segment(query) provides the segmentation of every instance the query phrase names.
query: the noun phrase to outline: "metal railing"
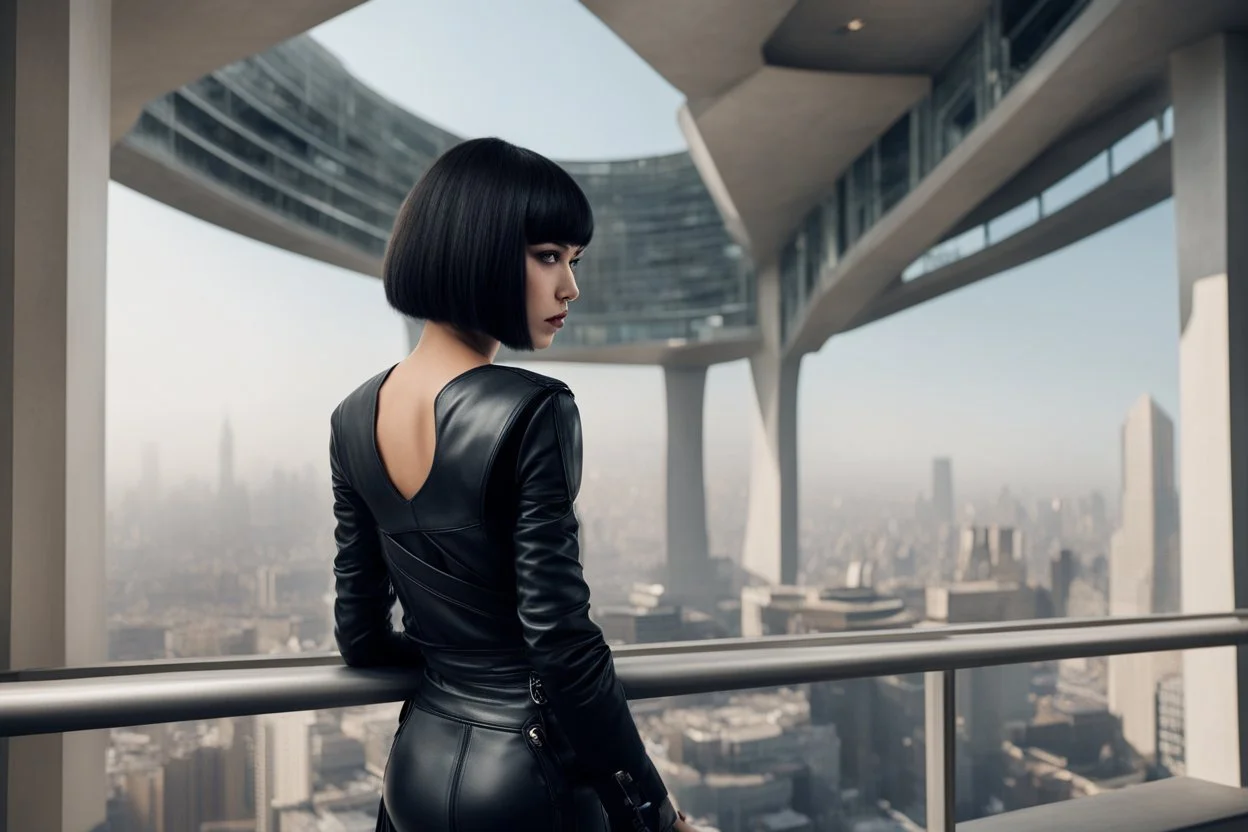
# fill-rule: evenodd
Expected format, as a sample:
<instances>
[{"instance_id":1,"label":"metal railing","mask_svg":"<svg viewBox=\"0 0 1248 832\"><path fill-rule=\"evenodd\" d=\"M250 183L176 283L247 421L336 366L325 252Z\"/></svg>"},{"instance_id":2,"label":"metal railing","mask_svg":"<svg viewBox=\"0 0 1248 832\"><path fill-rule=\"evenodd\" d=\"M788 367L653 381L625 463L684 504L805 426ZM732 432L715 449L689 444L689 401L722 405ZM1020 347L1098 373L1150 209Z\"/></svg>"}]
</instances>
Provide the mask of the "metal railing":
<instances>
[{"instance_id":1,"label":"metal railing","mask_svg":"<svg viewBox=\"0 0 1248 832\"><path fill-rule=\"evenodd\" d=\"M935 627L917 629L706 641L615 648L616 668L631 700L911 673L925 673L927 832L954 831L956 724L954 671L984 666L1248 644L1248 610L1219 614L1150 616L1138 618L1074 619ZM406 699L419 683L412 670L347 668L335 654L300 656L124 663L87 667L20 671L0 676L0 737L65 732L190 720L385 703Z\"/></svg>"}]
</instances>

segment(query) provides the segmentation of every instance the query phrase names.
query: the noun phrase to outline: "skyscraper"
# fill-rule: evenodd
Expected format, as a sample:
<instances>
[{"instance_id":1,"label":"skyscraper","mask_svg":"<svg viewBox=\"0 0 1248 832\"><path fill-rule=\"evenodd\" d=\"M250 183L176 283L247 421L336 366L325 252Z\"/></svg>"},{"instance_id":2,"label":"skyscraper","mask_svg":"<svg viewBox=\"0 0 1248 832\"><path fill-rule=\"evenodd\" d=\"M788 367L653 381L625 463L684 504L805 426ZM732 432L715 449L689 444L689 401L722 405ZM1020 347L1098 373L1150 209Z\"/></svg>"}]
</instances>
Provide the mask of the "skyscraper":
<instances>
[{"instance_id":1,"label":"skyscraper","mask_svg":"<svg viewBox=\"0 0 1248 832\"><path fill-rule=\"evenodd\" d=\"M276 811L285 808L302 806L312 798L312 780L310 731L315 719L312 711L260 715L255 718L254 796L256 815L256 832L274 832L277 828Z\"/></svg>"},{"instance_id":2,"label":"skyscraper","mask_svg":"<svg viewBox=\"0 0 1248 832\"><path fill-rule=\"evenodd\" d=\"M1180 599L1178 494L1175 487L1174 430L1172 421L1149 396L1143 396L1133 405L1121 430L1122 464L1121 524L1111 541L1109 612L1115 616L1134 616L1178 611ZM1109 698L1111 710L1122 716L1125 737L1142 755L1153 755L1156 741L1156 710L1154 698L1160 676L1178 669L1177 654L1139 654L1111 657L1109 664Z\"/></svg>"},{"instance_id":3,"label":"skyscraper","mask_svg":"<svg viewBox=\"0 0 1248 832\"><path fill-rule=\"evenodd\" d=\"M1064 617L1068 615L1070 591L1078 569L1077 559L1073 551L1069 549L1061 549L1059 554L1051 559L1050 579L1050 586L1053 604L1053 613L1055 617Z\"/></svg>"},{"instance_id":4,"label":"skyscraper","mask_svg":"<svg viewBox=\"0 0 1248 832\"><path fill-rule=\"evenodd\" d=\"M938 523L953 525L955 514L952 474L952 464L949 458L940 457L933 460L932 506L934 517Z\"/></svg>"},{"instance_id":5,"label":"skyscraper","mask_svg":"<svg viewBox=\"0 0 1248 832\"><path fill-rule=\"evenodd\" d=\"M1020 530L1002 526L967 526L962 529L956 569L957 581L968 582L989 580L1022 584L1026 578L1026 570L1023 558L1023 537Z\"/></svg>"}]
</instances>

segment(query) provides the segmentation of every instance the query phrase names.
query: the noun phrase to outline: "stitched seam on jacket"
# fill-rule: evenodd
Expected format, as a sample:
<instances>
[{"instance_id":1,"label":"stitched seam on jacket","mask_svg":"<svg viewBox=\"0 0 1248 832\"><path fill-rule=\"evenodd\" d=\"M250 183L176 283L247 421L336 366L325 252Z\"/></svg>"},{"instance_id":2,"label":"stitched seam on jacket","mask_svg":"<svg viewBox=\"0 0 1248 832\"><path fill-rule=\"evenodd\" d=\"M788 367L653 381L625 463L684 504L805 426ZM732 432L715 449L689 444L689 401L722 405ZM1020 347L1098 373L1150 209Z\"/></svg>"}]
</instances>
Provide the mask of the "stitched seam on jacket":
<instances>
[{"instance_id":1,"label":"stitched seam on jacket","mask_svg":"<svg viewBox=\"0 0 1248 832\"><path fill-rule=\"evenodd\" d=\"M547 387L542 387L530 392L510 413L503 430L496 438L490 452L484 471L484 476L488 484L498 454L504 442L509 435L519 417L537 397L546 391ZM480 488L481 494L477 517L481 518L477 525L483 525L486 509L486 499L489 491L484 482Z\"/></svg>"},{"instance_id":2,"label":"stitched seam on jacket","mask_svg":"<svg viewBox=\"0 0 1248 832\"><path fill-rule=\"evenodd\" d=\"M568 467L566 447L566 440L563 428L564 415L562 406L557 397L552 397L552 407L555 417L555 427L557 446L559 451L560 463L564 477L564 491L570 501L574 502L575 496L572 492L572 479Z\"/></svg>"},{"instance_id":3,"label":"stitched seam on jacket","mask_svg":"<svg viewBox=\"0 0 1248 832\"><path fill-rule=\"evenodd\" d=\"M418 694L412 698L418 703L416 707L421 710L461 725L479 727L508 733L519 734L522 730L513 726L503 725L455 715L445 711L430 703L423 697Z\"/></svg>"},{"instance_id":4,"label":"stitched seam on jacket","mask_svg":"<svg viewBox=\"0 0 1248 832\"><path fill-rule=\"evenodd\" d=\"M447 533L470 530L481 527L483 524L479 521L468 524L450 527L432 528L415 527L387 530L386 534L392 537L397 535L417 533L428 534Z\"/></svg>"},{"instance_id":5,"label":"stitched seam on jacket","mask_svg":"<svg viewBox=\"0 0 1248 832\"><path fill-rule=\"evenodd\" d=\"M564 490L568 497L570 503L574 503L571 496L569 474L562 453L565 443L558 416L554 411L559 408L556 397L559 392L567 392L569 396L573 396L565 387L563 391L558 390L548 399L539 406L538 411L550 402L556 433L556 443L560 451L561 458L560 462L564 477ZM535 412L533 422L526 428L525 435L522 439L522 448L524 442L528 437L529 432L533 430L537 420L538 412ZM520 479L520 467L523 457L522 453L517 461L515 476L518 482ZM558 519L566 517L566 513ZM571 507L568 513L573 513Z\"/></svg>"},{"instance_id":6,"label":"stitched seam on jacket","mask_svg":"<svg viewBox=\"0 0 1248 832\"><path fill-rule=\"evenodd\" d=\"M448 829L454 832L458 829L456 807L461 779L464 768L473 726L469 724L463 724L463 731L457 756L455 768L449 788L447 809L448 813Z\"/></svg>"},{"instance_id":7,"label":"stitched seam on jacket","mask_svg":"<svg viewBox=\"0 0 1248 832\"><path fill-rule=\"evenodd\" d=\"M393 558L387 557L386 562L405 577L425 591L449 603L453 604L471 612L482 615L489 615L486 612L475 607L448 596L431 587L426 583L413 576L399 565Z\"/></svg>"}]
</instances>

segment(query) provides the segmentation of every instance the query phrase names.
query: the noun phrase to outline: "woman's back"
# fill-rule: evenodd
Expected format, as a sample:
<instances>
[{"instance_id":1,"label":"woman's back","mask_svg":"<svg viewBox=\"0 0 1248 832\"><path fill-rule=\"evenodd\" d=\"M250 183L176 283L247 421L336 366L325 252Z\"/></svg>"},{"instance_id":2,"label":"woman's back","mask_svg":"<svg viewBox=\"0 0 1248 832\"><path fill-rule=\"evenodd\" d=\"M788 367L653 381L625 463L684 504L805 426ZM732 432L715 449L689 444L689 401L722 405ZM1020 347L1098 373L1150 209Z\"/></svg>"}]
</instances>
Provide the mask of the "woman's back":
<instances>
[{"instance_id":1,"label":"woman's back","mask_svg":"<svg viewBox=\"0 0 1248 832\"><path fill-rule=\"evenodd\" d=\"M560 382L517 368L483 364L454 376L431 396L423 389L400 391L384 402L394 368L368 381L343 401L333 416L333 439L338 470L377 526L377 549L404 612L402 638L420 647L422 663L456 680L470 674L487 682L528 681L529 664L517 611L517 590L513 540L518 496L515 477L521 422L557 393L570 398L570 392ZM352 645L351 622L343 612L336 617L341 639ZM569 458L579 457L579 437L562 436L558 439L578 442L567 450ZM405 449L398 433L406 423L414 438ZM433 436L419 437L422 422L427 424ZM419 410L425 398L431 399L427 416ZM355 660L343 649L348 664ZM415 451L414 460L401 454Z\"/></svg>"},{"instance_id":2,"label":"woman's back","mask_svg":"<svg viewBox=\"0 0 1248 832\"><path fill-rule=\"evenodd\" d=\"M571 392L561 382L517 368L483 364L453 377L434 397L430 414L431 441L408 446L428 459L400 459L401 442L388 443L389 469L378 442L384 425L419 427L419 408L420 390L389 397L396 412L378 411L391 370L368 381L344 400L333 415L331 449L338 524L336 635L345 660L352 665L404 664L425 669L426 681L408 709L386 773L386 805L398 829L492 829L500 811L512 819L507 829L606 829L601 803L624 824L627 806L616 772L626 772L642 794L666 795L641 743L600 630L588 617L589 594L581 573L574 502L580 485L581 443L579 419ZM395 595L403 607L403 630L392 632L387 611ZM447 826L430 826L427 815L446 811Z\"/></svg>"}]
</instances>

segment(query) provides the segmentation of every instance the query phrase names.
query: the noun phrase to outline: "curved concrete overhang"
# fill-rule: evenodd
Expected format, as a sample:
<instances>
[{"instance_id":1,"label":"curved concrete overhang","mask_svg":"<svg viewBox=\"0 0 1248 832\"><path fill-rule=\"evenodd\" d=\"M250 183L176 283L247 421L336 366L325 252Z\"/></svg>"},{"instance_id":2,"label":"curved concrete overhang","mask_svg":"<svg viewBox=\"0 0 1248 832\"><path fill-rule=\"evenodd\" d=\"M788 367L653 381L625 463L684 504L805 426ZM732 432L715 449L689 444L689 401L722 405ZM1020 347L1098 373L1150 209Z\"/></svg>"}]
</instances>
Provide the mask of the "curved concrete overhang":
<instances>
[{"instance_id":1,"label":"curved concrete overhang","mask_svg":"<svg viewBox=\"0 0 1248 832\"><path fill-rule=\"evenodd\" d=\"M701 367L748 358L758 352L763 343L756 329L748 329L712 340L693 342L675 340L664 342L643 342L595 347L583 346L563 346L557 342L543 352L521 352L501 349L496 360L508 363L522 363L538 361L646 366ZM404 317L410 347L414 348L419 339L423 323Z\"/></svg>"},{"instance_id":2,"label":"curved concrete overhang","mask_svg":"<svg viewBox=\"0 0 1248 832\"><path fill-rule=\"evenodd\" d=\"M981 22L991 7L993 0L850 0L799 0L762 45L763 58L768 65L834 72L880 74L936 74ZM851 32L846 25L853 19L863 21L863 27Z\"/></svg>"},{"instance_id":3,"label":"curved concrete overhang","mask_svg":"<svg viewBox=\"0 0 1248 832\"><path fill-rule=\"evenodd\" d=\"M302 33L364 2L363 0L157 0L113 0L111 133L114 143L121 140L149 101L219 68Z\"/></svg>"},{"instance_id":4,"label":"curved concrete overhang","mask_svg":"<svg viewBox=\"0 0 1248 832\"><path fill-rule=\"evenodd\" d=\"M1177 48L1212 34L1248 25L1248 4L1234 0L1209 0L1180 6L1167 0L1096 0L1080 15L987 117L890 211L878 221L820 281L785 348L791 356L819 350L831 335L853 326L908 266L1068 132L1115 108L1165 79L1168 56Z\"/></svg>"},{"instance_id":5,"label":"curved concrete overhang","mask_svg":"<svg viewBox=\"0 0 1248 832\"><path fill-rule=\"evenodd\" d=\"M697 109L686 104L679 118L690 147L691 155L720 210L737 242L749 248L756 261L767 259L808 212L835 184L838 177L871 143L930 90L929 76L893 76L835 73L764 66L714 100Z\"/></svg>"},{"instance_id":6,"label":"curved concrete overhang","mask_svg":"<svg viewBox=\"0 0 1248 832\"><path fill-rule=\"evenodd\" d=\"M583 4L687 98L679 119L694 159L732 236L761 262L771 259L788 235L860 153L930 90L931 76L941 70L981 23L993 0L725 0L582 0Z\"/></svg>"},{"instance_id":7,"label":"curved concrete overhang","mask_svg":"<svg viewBox=\"0 0 1248 832\"><path fill-rule=\"evenodd\" d=\"M762 344L758 334L743 334L738 338L725 337L711 341L689 342L678 340L667 342L646 342L598 347L564 346L556 345L541 353L515 353L506 351L499 355L500 360L521 362L526 361L556 361L560 362L646 366L701 367L748 358L758 352Z\"/></svg>"},{"instance_id":8,"label":"curved concrete overhang","mask_svg":"<svg viewBox=\"0 0 1248 832\"><path fill-rule=\"evenodd\" d=\"M289 221L276 211L267 209L256 202L242 198L233 190L189 167L175 164L145 152L141 146L126 141L114 145L111 155L111 178L135 191L197 218L246 237L298 254L373 277L381 277L382 260L325 234L317 233L305 225Z\"/></svg>"},{"instance_id":9,"label":"curved concrete overhang","mask_svg":"<svg viewBox=\"0 0 1248 832\"><path fill-rule=\"evenodd\" d=\"M210 73L148 103L132 131L113 149L113 179L172 207L259 241L370 276L380 276L385 241L407 187L446 149L462 140L375 94L353 77L332 54L307 38L295 38ZM595 243L596 256L583 265L580 276L585 295L581 317L565 331L551 359L601 362L693 364L733 360L749 352L740 346L756 335L754 276L748 259L728 235L688 153L634 159L564 163L586 192L603 229ZM354 115L334 131L324 127L345 111Z\"/></svg>"}]
</instances>

